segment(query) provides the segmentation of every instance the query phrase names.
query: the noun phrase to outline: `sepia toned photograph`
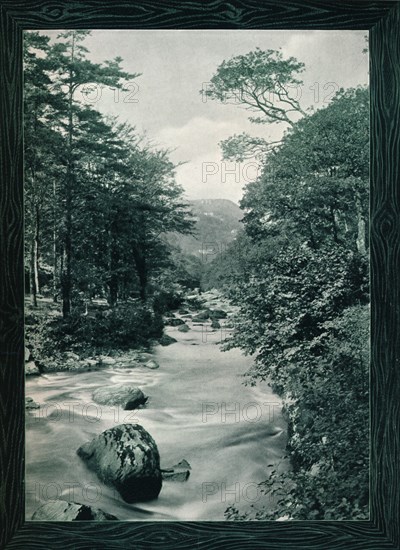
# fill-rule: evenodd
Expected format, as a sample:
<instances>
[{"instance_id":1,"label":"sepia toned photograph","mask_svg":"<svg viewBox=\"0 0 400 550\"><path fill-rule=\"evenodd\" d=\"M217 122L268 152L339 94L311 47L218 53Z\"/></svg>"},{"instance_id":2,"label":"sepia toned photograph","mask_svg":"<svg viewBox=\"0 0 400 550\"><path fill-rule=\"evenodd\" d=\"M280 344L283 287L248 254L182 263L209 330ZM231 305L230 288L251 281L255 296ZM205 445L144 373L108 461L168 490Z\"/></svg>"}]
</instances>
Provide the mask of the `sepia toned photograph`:
<instances>
[{"instance_id":1,"label":"sepia toned photograph","mask_svg":"<svg viewBox=\"0 0 400 550\"><path fill-rule=\"evenodd\" d=\"M370 114L368 41L366 31L174 30L24 30L24 103L25 427L25 512L28 521L222 521L369 520L370 387L369 196Z\"/></svg>"}]
</instances>

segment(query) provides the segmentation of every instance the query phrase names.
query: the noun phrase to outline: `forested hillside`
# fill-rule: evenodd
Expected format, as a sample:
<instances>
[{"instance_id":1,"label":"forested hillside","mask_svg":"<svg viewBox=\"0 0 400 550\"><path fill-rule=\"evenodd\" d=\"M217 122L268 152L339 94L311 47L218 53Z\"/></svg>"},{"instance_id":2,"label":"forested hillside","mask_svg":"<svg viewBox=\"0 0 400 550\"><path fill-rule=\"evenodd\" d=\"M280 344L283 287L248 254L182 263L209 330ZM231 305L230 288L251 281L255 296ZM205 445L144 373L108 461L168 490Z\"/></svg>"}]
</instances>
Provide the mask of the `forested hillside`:
<instances>
[{"instance_id":1,"label":"forested hillside","mask_svg":"<svg viewBox=\"0 0 400 550\"><path fill-rule=\"evenodd\" d=\"M243 160L257 153L262 169L261 177L247 185L241 204L244 214L244 230L222 255L210 263L204 276L208 285L221 288L240 309L235 321L235 331L226 348L239 347L256 359L247 379L251 385L267 379L284 400L290 432L288 451L293 465L293 472L280 473L274 465L262 489L278 498L274 512L260 509L252 515L243 515L234 507L227 509L229 519L339 519L368 517L368 382L369 360L368 223L369 152L369 91L364 88L340 90L326 107L306 113L290 95L290 88L300 83L298 75L303 66L293 59L284 60L279 52L258 50L223 62L212 79L208 94L212 99L225 102L235 92L235 99L258 115L251 118L256 123L287 122L288 128L281 142L272 146L244 135L230 137L222 144L226 159ZM268 100L274 92L281 100L279 107Z\"/></svg>"},{"instance_id":2,"label":"forested hillside","mask_svg":"<svg viewBox=\"0 0 400 550\"><path fill-rule=\"evenodd\" d=\"M190 205L196 223L193 235L183 235L178 233L168 234L168 242L179 247L186 254L193 255L202 260L204 264L210 263L213 258L225 250L230 243L235 240L242 227L241 220L243 213L239 206L229 200L223 199L205 199L188 201Z\"/></svg>"}]
</instances>

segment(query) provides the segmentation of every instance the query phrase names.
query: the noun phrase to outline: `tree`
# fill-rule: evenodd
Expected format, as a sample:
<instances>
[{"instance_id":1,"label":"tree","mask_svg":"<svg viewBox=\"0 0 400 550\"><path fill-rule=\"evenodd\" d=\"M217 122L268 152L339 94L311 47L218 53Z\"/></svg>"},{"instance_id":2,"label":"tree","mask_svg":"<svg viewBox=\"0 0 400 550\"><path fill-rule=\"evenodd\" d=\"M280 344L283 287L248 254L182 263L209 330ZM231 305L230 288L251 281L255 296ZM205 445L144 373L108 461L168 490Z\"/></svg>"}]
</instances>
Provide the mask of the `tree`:
<instances>
[{"instance_id":1,"label":"tree","mask_svg":"<svg viewBox=\"0 0 400 550\"><path fill-rule=\"evenodd\" d=\"M76 164L78 157L76 143L76 134L78 127L84 123L85 117L79 116L90 111L89 106L83 109L76 97L77 90L85 84L94 83L123 89L123 81L135 78L140 75L126 73L120 68L121 58L99 64L94 63L86 58L87 50L82 43L90 33L89 31L78 31L73 30L58 34L58 39L63 39L63 42L58 42L53 45L49 53L49 59L53 64L52 80L56 89L66 94L66 109L60 113L60 126L65 136L65 149L66 167L63 185L64 216L63 225L63 247L61 285L64 317L68 316L71 310L72 277L73 263L73 248L74 248L72 227L73 212L77 181L76 172Z\"/></svg>"},{"instance_id":2,"label":"tree","mask_svg":"<svg viewBox=\"0 0 400 550\"><path fill-rule=\"evenodd\" d=\"M284 59L281 51L271 50L262 51L258 47L256 50L243 55L236 56L221 63L206 89L201 92L207 97L226 103L233 103L241 105L253 112L262 113L263 117L250 117L251 121L258 123L268 123L285 122L291 125L294 124L292 113L305 115L297 99L298 93L298 88L303 82L294 76L304 70L304 64L299 62L294 58ZM296 96L290 91L296 88Z\"/></svg>"},{"instance_id":3,"label":"tree","mask_svg":"<svg viewBox=\"0 0 400 550\"><path fill-rule=\"evenodd\" d=\"M358 88L339 92L328 106L301 120L287 133L278 150L268 155L260 178L248 185L241 205L247 212L245 216L247 230L253 235L262 235L271 230L271 226L280 226L289 239L303 239L314 248L327 239L337 243L347 242L356 247L364 255L368 249L367 236L369 172L369 98L367 89Z\"/></svg>"},{"instance_id":4,"label":"tree","mask_svg":"<svg viewBox=\"0 0 400 550\"><path fill-rule=\"evenodd\" d=\"M55 220L59 213L56 195L56 167L62 156L62 139L55 127L55 118L59 109L63 107L63 97L51 89L51 81L49 75L51 65L47 57L49 50L49 38L35 33L26 33L24 41L24 72L25 82L24 105L24 135L25 205L25 240L27 256L26 265L29 265L30 277L30 288L33 304L37 304L37 294L40 290L39 273L39 261L42 251L46 250L48 246L41 246L42 242L48 240L48 235L53 235L53 245L56 239ZM56 253L53 246L53 259L48 258L54 265L56 261Z\"/></svg>"},{"instance_id":5,"label":"tree","mask_svg":"<svg viewBox=\"0 0 400 550\"><path fill-rule=\"evenodd\" d=\"M190 233L194 225L187 203L181 201L182 189L176 182L174 178L175 167L168 157L168 151L162 150L151 151L148 147L139 151L139 162L135 162L135 158L132 159L133 165L134 191L131 197L132 212L135 216L135 230L132 235L131 248L139 280L141 301L146 301L150 273L157 271L164 264L159 260L168 254L169 249L160 237L168 232Z\"/></svg>"},{"instance_id":6,"label":"tree","mask_svg":"<svg viewBox=\"0 0 400 550\"><path fill-rule=\"evenodd\" d=\"M77 171L78 182L83 177L82 185L77 186L73 226L77 241L75 253L75 280L80 290L88 294L105 289L109 305L114 306L119 298L137 294L146 302L151 277L168 265L169 247L165 246L162 236L169 231L188 232L192 226L186 204L181 202L182 189L176 184L174 177L174 165L170 162L167 151L151 149L129 124L121 124L116 119L105 121L92 110L86 131L75 139L81 153Z\"/></svg>"},{"instance_id":7,"label":"tree","mask_svg":"<svg viewBox=\"0 0 400 550\"><path fill-rule=\"evenodd\" d=\"M306 116L306 112L302 109L299 101L302 82L297 76L304 70L304 64L292 57L285 59L279 50L262 50L258 48L246 54L236 56L222 62L219 66L207 87L200 92L204 97L219 101L226 104L236 104L258 115L249 117L249 121L260 124L284 123L292 127L301 116ZM241 160L255 156L262 156L278 142L268 144L261 138L254 138L245 133L234 136L221 143L225 160Z\"/></svg>"}]
</instances>

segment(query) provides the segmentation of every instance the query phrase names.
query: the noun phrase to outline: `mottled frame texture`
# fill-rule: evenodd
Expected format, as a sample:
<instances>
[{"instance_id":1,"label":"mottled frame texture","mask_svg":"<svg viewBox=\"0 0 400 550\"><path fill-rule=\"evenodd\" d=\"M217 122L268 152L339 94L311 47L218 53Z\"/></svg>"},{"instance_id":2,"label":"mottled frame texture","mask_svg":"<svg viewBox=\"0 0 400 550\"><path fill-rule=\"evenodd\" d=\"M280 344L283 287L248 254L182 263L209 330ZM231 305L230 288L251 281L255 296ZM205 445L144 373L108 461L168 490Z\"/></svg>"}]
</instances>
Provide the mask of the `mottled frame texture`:
<instances>
[{"instance_id":1,"label":"mottled frame texture","mask_svg":"<svg viewBox=\"0 0 400 550\"><path fill-rule=\"evenodd\" d=\"M398 0L367 1L287 0L199 0L179 2L175 0L71 0L0 0L0 107L1 111L0 274L0 523L0 545L12 549L110 549L125 548L148 549L237 549L258 548L279 549L380 550L400 547L400 484L399 480L400 460L399 404L400 388L400 183L400 4ZM366 29L370 32L371 122L371 281L372 285L371 440L371 521L247 522L183 522L179 523L93 522L24 522L24 363L23 205L22 61L22 35L24 29L57 29L61 28L129 29Z\"/></svg>"}]
</instances>

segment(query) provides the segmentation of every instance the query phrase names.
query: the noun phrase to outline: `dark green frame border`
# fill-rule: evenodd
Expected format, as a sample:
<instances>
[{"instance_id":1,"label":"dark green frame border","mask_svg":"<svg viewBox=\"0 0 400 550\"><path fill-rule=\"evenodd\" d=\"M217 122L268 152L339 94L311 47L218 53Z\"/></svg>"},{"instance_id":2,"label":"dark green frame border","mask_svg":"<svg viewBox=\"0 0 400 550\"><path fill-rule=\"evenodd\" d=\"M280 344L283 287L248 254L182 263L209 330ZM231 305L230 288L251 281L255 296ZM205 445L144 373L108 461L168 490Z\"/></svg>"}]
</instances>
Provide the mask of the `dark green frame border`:
<instances>
[{"instance_id":1,"label":"dark green frame border","mask_svg":"<svg viewBox=\"0 0 400 550\"><path fill-rule=\"evenodd\" d=\"M196 0L179 2L175 0L78 0L0 0L0 107L1 111L0 274L0 523L0 546L12 549L91 549L95 548L180 549L258 548L277 549L374 549L400 548L400 444L399 417L400 373L400 83L400 0L379 1L359 0L337 2L324 0ZM44 523L24 521L24 468L23 243L22 54L22 33L23 29L79 28L93 28L272 29L369 29L371 62L371 269L372 295L371 438L371 520L355 522L298 522L208 523L204 522L166 523L106 522Z\"/></svg>"}]
</instances>

